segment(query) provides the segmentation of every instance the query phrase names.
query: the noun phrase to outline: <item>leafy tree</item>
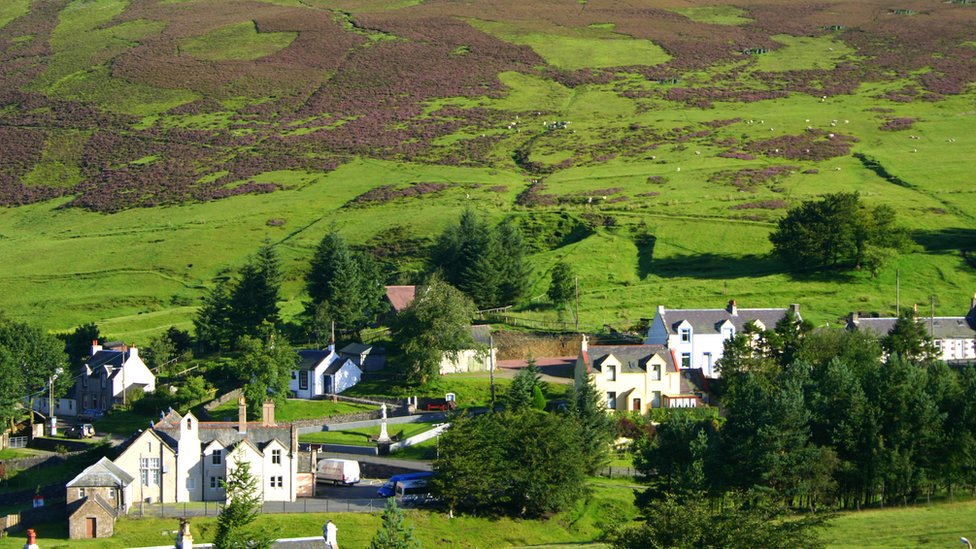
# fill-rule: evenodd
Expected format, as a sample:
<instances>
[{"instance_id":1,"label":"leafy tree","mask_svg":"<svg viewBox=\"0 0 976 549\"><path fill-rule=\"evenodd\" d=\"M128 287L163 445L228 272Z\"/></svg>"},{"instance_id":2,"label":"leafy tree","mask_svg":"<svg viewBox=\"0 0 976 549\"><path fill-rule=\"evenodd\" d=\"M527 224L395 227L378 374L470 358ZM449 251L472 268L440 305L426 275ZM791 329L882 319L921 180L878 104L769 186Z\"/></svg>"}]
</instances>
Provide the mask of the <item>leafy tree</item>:
<instances>
[{"instance_id":1,"label":"leafy tree","mask_svg":"<svg viewBox=\"0 0 976 549\"><path fill-rule=\"evenodd\" d=\"M530 409L517 412L490 413L457 421L441 436L439 455L433 465L437 473L431 482L449 509L492 514L503 514L532 517L565 509L585 493L585 473L578 426L572 418L559 414L546 414Z\"/></svg>"},{"instance_id":2,"label":"leafy tree","mask_svg":"<svg viewBox=\"0 0 976 549\"><path fill-rule=\"evenodd\" d=\"M567 396L569 403L569 414L575 419L581 434L581 448L585 465L585 469L588 474L594 474L609 462L609 457L610 448L614 438L614 419L607 413L606 400L597 389L592 380L586 382L574 384Z\"/></svg>"},{"instance_id":3,"label":"leafy tree","mask_svg":"<svg viewBox=\"0 0 976 549\"><path fill-rule=\"evenodd\" d=\"M307 307L307 315L311 318L313 327L320 335L326 331L333 320L341 330L360 330L375 319L383 293L380 274L375 261L369 254L353 252L342 236L333 229L321 240L312 259L310 272L306 278L306 289L311 300Z\"/></svg>"},{"instance_id":4,"label":"leafy tree","mask_svg":"<svg viewBox=\"0 0 976 549\"><path fill-rule=\"evenodd\" d=\"M716 464L711 462L711 447L718 444L718 434L711 422L697 422L677 413L657 426L654 438L643 438L638 441L635 451L635 467L645 478L649 487L637 496L638 507L645 507L669 494L678 499L689 497L697 498L711 490L710 484L717 477Z\"/></svg>"},{"instance_id":5,"label":"leafy tree","mask_svg":"<svg viewBox=\"0 0 976 549\"><path fill-rule=\"evenodd\" d=\"M248 407L248 415L252 418L260 417L261 406L268 399L274 400L277 406L285 405L291 373L300 358L284 337L272 330L266 340L245 336L238 343L241 353L235 362L234 371L243 384L243 391Z\"/></svg>"},{"instance_id":6,"label":"leafy tree","mask_svg":"<svg viewBox=\"0 0 976 549\"><path fill-rule=\"evenodd\" d=\"M65 336L61 336L65 343L65 351L68 356L70 370L75 371L83 366L90 356L91 345L93 341L97 341L102 339L98 326L93 323L89 323L79 326Z\"/></svg>"},{"instance_id":7,"label":"leafy tree","mask_svg":"<svg viewBox=\"0 0 976 549\"><path fill-rule=\"evenodd\" d=\"M561 307L571 302L575 294L575 275L570 265L564 262L558 262L551 272L551 277L550 284L547 295L554 304Z\"/></svg>"},{"instance_id":8,"label":"leafy tree","mask_svg":"<svg viewBox=\"0 0 976 549\"><path fill-rule=\"evenodd\" d=\"M820 531L826 524L826 516L813 514L798 518L790 516L787 507L750 493L733 495L719 502L705 498L682 498L669 494L642 509L644 524L624 530L614 541L613 548L618 549L696 549L702 547L719 547L733 549L763 548L776 549L790 549L797 547L815 549L825 546L820 537Z\"/></svg>"},{"instance_id":9,"label":"leafy tree","mask_svg":"<svg viewBox=\"0 0 976 549\"><path fill-rule=\"evenodd\" d=\"M24 395L23 383L24 381L20 365L5 348L0 347L0 420L1 424L12 428L16 419L20 417L24 412L21 402Z\"/></svg>"},{"instance_id":10,"label":"leafy tree","mask_svg":"<svg viewBox=\"0 0 976 549\"><path fill-rule=\"evenodd\" d=\"M256 337L262 334L263 325L276 325L279 320L278 300L282 278L280 261L273 246L269 241L265 241L256 254L240 269L238 281L230 293L229 323L232 329L231 335L235 337L248 336Z\"/></svg>"},{"instance_id":11,"label":"leafy tree","mask_svg":"<svg viewBox=\"0 0 976 549\"><path fill-rule=\"evenodd\" d=\"M899 249L905 247L907 240L905 231L895 226L894 211L884 204L870 209L862 203L858 193L836 193L821 196L819 200L807 201L789 210L784 218L779 221L777 229L768 236L774 247L774 253L795 268L862 267L867 257L871 270L876 272L879 267L878 261L883 259L877 248Z\"/></svg>"},{"instance_id":12,"label":"leafy tree","mask_svg":"<svg viewBox=\"0 0 976 549\"><path fill-rule=\"evenodd\" d=\"M929 335L923 323L917 319L911 310L904 310L900 314L890 332L881 339L882 348L889 354L896 354L911 361L926 363L938 359L938 351L932 339Z\"/></svg>"},{"instance_id":13,"label":"leafy tree","mask_svg":"<svg viewBox=\"0 0 976 549\"><path fill-rule=\"evenodd\" d=\"M425 285L418 287L415 300L394 319L391 336L401 365L408 380L414 383L426 384L439 374L439 366L444 355L456 360L462 350L471 349L475 346L470 330L470 320L474 313L474 306L466 296L437 276L433 276Z\"/></svg>"},{"instance_id":14,"label":"leafy tree","mask_svg":"<svg viewBox=\"0 0 976 549\"><path fill-rule=\"evenodd\" d=\"M57 376L53 389L55 397L64 394L72 384L73 376L69 368L67 357L59 340L35 326L29 324L11 321L0 318L0 345L9 353L9 360L19 367L22 381L22 388L26 391L28 409L32 409L37 393L47 387L52 377ZM33 426L34 415L30 413L30 421Z\"/></svg>"},{"instance_id":15,"label":"leafy tree","mask_svg":"<svg viewBox=\"0 0 976 549\"><path fill-rule=\"evenodd\" d=\"M382 514L382 521L380 529L373 538L368 549L421 549L422 545L413 537L413 528L406 523L402 510L398 507L394 498L389 498Z\"/></svg>"},{"instance_id":16,"label":"leafy tree","mask_svg":"<svg viewBox=\"0 0 976 549\"><path fill-rule=\"evenodd\" d=\"M179 407L189 407L208 399L211 395L212 391L205 379L201 376L188 376L177 390L175 396Z\"/></svg>"},{"instance_id":17,"label":"leafy tree","mask_svg":"<svg viewBox=\"0 0 976 549\"><path fill-rule=\"evenodd\" d=\"M263 549L271 547L272 540L266 532L248 527L261 513L261 502L258 490L257 479L252 475L249 462L235 459L234 466L229 472L226 480L221 480L221 485L226 491L227 503L218 515L217 522L217 531L213 543L214 549Z\"/></svg>"},{"instance_id":18,"label":"leafy tree","mask_svg":"<svg viewBox=\"0 0 976 549\"><path fill-rule=\"evenodd\" d=\"M217 282L215 286L209 290L204 300L204 304L198 311L193 321L196 337L196 346L202 352L208 352L229 349L232 344L232 331L230 327L231 308L230 299L230 293L227 281L222 280Z\"/></svg>"}]
</instances>

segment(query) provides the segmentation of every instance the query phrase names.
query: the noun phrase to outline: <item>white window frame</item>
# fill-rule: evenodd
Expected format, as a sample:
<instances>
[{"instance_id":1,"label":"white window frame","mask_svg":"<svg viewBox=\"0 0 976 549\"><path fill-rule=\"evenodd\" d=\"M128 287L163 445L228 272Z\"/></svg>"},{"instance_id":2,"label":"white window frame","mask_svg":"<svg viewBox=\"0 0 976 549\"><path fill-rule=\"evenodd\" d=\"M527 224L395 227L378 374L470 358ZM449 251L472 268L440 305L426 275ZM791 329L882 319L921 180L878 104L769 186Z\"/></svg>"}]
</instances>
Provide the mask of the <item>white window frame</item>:
<instances>
[{"instance_id":1,"label":"white window frame","mask_svg":"<svg viewBox=\"0 0 976 549\"><path fill-rule=\"evenodd\" d=\"M308 390L309 386L309 373L306 369L299 372L299 390Z\"/></svg>"},{"instance_id":2,"label":"white window frame","mask_svg":"<svg viewBox=\"0 0 976 549\"><path fill-rule=\"evenodd\" d=\"M211 463L214 465L220 465L222 462L222 449L213 449L211 456Z\"/></svg>"},{"instance_id":3,"label":"white window frame","mask_svg":"<svg viewBox=\"0 0 976 549\"><path fill-rule=\"evenodd\" d=\"M681 353L681 368L692 368L692 357L690 351L685 353Z\"/></svg>"},{"instance_id":4,"label":"white window frame","mask_svg":"<svg viewBox=\"0 0 976 549\"><path fill-rule=\"evenodd\" d=\"M608 391L606 394L606 398L607 408L610 410L616 410L616 405L617 393L614 391Z\"/></svg>"},{"instance_id":5,"label":"white window frame","mask_svg":"<svg viewBox=\"0 0 976 549\"><path fill-rule=\"evenodd\" d=\"M691 343L691 329L687 327L684 327L679 330L680 343Z\"/></svg>"},{"instance_id":6,"label":"white window frame","mask_svg":"<svg viewBox=\"0 0 976 549\"><path fill-rule=\"evenodd\" d=\"M281 460L281 450L279 449L273 449L271 452L271 456L272 464L280 465L282 461Z\"/></svg>"},{"instance_id":7,"label":"white window frame","mask_svg":"<svg viewBox=\"0 0 976 549\"><path fill-rule=\"evenodd\" d=\"M606 374L608 381L616 381L616 365L607 365L607 369Z\"/></svg>"}]
</instances>

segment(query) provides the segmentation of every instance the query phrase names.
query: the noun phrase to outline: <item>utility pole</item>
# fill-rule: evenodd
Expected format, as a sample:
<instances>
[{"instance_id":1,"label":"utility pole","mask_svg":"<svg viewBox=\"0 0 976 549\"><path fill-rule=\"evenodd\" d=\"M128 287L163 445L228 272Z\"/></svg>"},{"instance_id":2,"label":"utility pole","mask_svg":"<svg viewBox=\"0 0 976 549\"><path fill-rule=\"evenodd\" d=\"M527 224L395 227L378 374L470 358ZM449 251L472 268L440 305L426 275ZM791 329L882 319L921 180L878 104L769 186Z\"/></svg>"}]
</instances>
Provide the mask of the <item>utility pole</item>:
<instances>
[{"instance_id":1,"label":"utility pole","mask_svg":"<svg viewBox=\"0 0 976 549\"><path fill-rule=\"evenodd\" d=\"M575 325L576 331L579 332L579 322L580 324L579 315L579 286L578 275L575 278L575 298L576 304Z\"/></svg>"},{"instance_id":2,"label":"utility pole","mask_svg":"<svg viewBox=\"0 0 976 549\"><path fill-rule=\"evenodd\" d=\"M493 350L493 336L489 331L489 354L487 358L489 364L490 378L490 394L492 409L494 412L495 404L495 397L496 399L495 391L494 374L495 364L493 358L494 355ZM438 444L439 442L439 436L438 438Z\"/></svg>"},{"instance_id":3,"label":"utility pole","mask_svg":"<svg viewBox=\"0 0 976 549\"><path fill-rule=\"evenodd\" d=\"M896 270L896 317L901 316L900 299L900 270Z\"/></svg>"},{"instance_id":4,"label":"utility pole","mask_svg":"<svg viewBox=\"0 0 976 549\"><path fill-rule=\"evenodd\" d=\"M56 376L52 375L49 378L49 415L50 427L49 432L52 436L57 434L57 427L56 418L54 410L53 383ZM33 436L32 432L31 436Z\"/></svg>"}]
</instances>

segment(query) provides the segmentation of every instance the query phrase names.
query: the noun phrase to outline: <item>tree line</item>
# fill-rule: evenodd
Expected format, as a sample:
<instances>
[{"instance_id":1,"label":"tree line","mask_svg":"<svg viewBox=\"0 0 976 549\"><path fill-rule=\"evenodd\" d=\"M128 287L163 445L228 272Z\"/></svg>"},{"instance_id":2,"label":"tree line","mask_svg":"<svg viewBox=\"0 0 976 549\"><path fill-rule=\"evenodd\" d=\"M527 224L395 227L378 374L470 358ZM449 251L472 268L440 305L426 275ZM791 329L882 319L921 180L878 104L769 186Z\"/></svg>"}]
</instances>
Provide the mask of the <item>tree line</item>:
<instances>
[{"instance_id":1,"label":"tree line","mask_svg":"<svg viewBox=\"0 0 976 549\"><path fill-rule=\"evenodd\" d=\"M754 547L820 546L813 531L823 522L817 511L924 502L937 493L953 494L963 489L976 494L976 404L971 397L976 388L976 366L954 368L933 359L933 348L918 320L904 313L890 333L880 338L871 333L838 329L809 330L800 324L765 331L752 328L728 341L720 364L722 377L716 388L723 406L723 420L697 421L681 415L672 416L636 445L635 465L649 486L637 497L646 521L621 537L618 547L681 547L723 545L717 537L728 533L727 517L755 524L749 535ZM704 511L701 529L687 534L700 545L671 544L663 525L672 524L686 513ZM790 510L805 509L804 518L784 520Z\"/></svg>"}]
</instances>

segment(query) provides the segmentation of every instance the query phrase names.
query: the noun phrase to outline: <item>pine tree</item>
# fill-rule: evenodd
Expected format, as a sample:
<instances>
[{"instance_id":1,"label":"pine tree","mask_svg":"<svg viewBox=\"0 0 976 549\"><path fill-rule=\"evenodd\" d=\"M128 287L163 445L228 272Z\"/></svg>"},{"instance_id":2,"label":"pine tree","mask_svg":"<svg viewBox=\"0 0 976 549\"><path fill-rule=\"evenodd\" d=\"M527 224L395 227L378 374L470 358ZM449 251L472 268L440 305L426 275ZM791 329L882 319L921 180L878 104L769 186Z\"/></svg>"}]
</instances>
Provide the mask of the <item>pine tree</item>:
<instances>
[{"instance_id":1,"label":"pine tree","mask_svg":"<svg viewBox=\"0 0 976 549\"><path fill-rule=\"evenodd\" d=\"M540 387L540 393L543 386L541 379L541 372L538 367L534 358L530 356L528 359L528 365L517 372L504 398L504 400L509 410L518 410L532 406L533 402L533 388Z\"/></svg>"},{"instance_id":2,"label":"pine tree","mask_svg":"<svg viewBox=\"0 0 976 549\"><path fill-rule=\"evenodd\" d=\"M382 514L382 523L380 529L376 534L369 545L369 549L422 549L422 545L413 537L413 528L406 523L402 510L398 507L394 498L389 498Z\"/></svg>"},{"instance_id":3,"label":"pine tree","mask_svg":"<svg viewBox=\"0 0 976 549\"><path fill-rule=\"evenodd\" d=\"M196 348L203 352L218 351L231 347L231 332L229 328L231 311L230 296L226 281L219 281L216 285L210 290L204 299L204 303L193 320L196 338Z\"/></svg>"},{"instance_id":4,"label":"pine tree","mask_svg":"<svg viewBox=\"0 0 976 549\"><path fill-rule=\"evenodd\" d=\"M372 255L354 252L341 235L333 230L325 236L319 244L311 263L311 269L306 279L306 289L312 301L306 306L306 313L314 329L321 334L333 321L340 330L360 330L375 319L383 293L379 270Z\"/></svg>"},{"instance_id":5,"label":"pine tree","mask_svg":"<svg viewBox=\"0 0 976 549\"><path fill-rule=\"evenodd\" d=\"M579 426L582 437L582 450L587 473L594 474L603 466L608 463L611 444L614 438L614 423L612 417L607 413L606 400L597 389L592 380L588 380L584 383L575 383L568 396L570 403L570 413L574 418Z\"/></svg>"},{"instance_id":6,"label":"pine tree","mask_svg":"<svg viewBox=\"0 0 976 549\"><path fill-rule=\"evenodd\" d=\"M564 262L560 262L555 265L551 272L551 280L547 295L552 302L558 307L564 306L572 300L575 294L575 276L571 266Z\"/></svg>"},{"instance_id":7,"label":"pine tree","mask_svg":"<svg viewBox=\"0 0 976 549\"><path fill-rule=\"evenodd\" d=\"M262 325L266 323L276 325L279 321L278 301L282 277L279 258L270 241L265 241L256 254L241 268L238 282L231 292L229 319L233 331L231 335L235 338L246 335L257 336L261 334Z\"/></svg>"},{"instance_id":8,"label":"pine tree","mask_svg":"<svg viewBox=\"0 0 976 549\"><path fill-rule=\"evenodd\" d=\"M499 276L497 295L497 305L506 305L513 304L525 295L528 285L531 269L526 260L526 251L527 247L522 232L511 222L504 222L496 228L495 267Z\"/></svg>"},{"instance_id":9,"label":"pine tree","mask_svg":"<svg viewBox=\"0 0 976 549\"><path fill-rule=\"evenodd\" d=\"M890 354L896 354L910 361L924 363L932 361L938 358L938 352L922 321L916 318L912 310L904 310L900 315L891 330L881 341L883 349Z\"/></svg>"},{"instance_id":10,"label":"pine tree","mask_svg":"<svg viewBox=\"0 0 976 549\"><path fill-rule=\"evenodd\" d=\"M217 530L213 544L214 549L265 549L271 546L272 539L268 534L247 527L261 514L261 501L258 491L257 479L252 475L249 462L235 459L233 468L229 472L226 480L221 480L221 485L226 491L227 503L218 515Z\"/></svg>"}]
</instances>

